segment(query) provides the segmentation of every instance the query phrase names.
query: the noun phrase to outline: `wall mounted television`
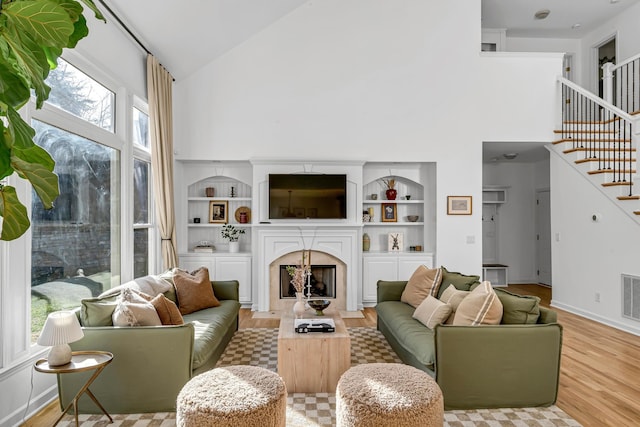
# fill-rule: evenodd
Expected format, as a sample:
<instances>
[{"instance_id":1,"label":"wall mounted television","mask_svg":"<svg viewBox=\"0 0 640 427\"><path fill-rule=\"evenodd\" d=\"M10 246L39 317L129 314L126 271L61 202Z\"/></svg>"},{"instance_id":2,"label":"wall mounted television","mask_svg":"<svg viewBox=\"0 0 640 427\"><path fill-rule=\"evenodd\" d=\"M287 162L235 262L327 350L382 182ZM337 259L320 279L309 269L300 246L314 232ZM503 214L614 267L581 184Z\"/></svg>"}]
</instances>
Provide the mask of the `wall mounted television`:
<instances>
[{"instance_id":1,"label":"wall mounted television","mask_svg":"<svg viewBox=\"0 0 640 427\"><path fill-rule=\"evenodd\" d=\"M269 219L346 219L346 175L342 174L269 174Z\"/></svg>"}]
</instances>

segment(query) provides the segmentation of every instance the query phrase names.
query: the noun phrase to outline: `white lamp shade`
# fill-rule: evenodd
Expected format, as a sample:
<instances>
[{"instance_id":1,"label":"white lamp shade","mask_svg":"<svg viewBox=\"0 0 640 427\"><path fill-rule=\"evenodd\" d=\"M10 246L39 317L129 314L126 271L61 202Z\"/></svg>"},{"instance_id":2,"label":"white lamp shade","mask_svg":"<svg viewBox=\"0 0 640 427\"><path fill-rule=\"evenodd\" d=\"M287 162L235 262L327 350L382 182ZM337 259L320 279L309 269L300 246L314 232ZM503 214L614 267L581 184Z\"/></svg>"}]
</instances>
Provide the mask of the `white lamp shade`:
<instances>
[{"instance_id":1,"label":"white lamp shade","mask_svg":"<svg viewBox=\"0 0 640 427\"><path fill-rule=\"evenodd\" d=\"M48 346L53 346L71 343L80 340L84 335L81 327L75 313L68 311L57 311L49 314L37 342L39 345Z\"/></svg>"}]
</instances>

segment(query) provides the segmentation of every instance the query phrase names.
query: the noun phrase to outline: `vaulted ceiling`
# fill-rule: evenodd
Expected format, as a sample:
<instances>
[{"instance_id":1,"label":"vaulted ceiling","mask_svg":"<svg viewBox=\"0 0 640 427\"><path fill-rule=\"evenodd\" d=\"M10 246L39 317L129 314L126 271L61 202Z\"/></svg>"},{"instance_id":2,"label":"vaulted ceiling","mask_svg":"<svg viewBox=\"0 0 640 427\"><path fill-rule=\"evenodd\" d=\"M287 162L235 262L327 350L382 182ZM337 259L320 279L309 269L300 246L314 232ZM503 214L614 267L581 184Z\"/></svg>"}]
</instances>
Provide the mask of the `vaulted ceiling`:
<instances>
[{"instance_id":1,"label":"vaulted ceiling","mask_svg":"<svg viewBox=\"0 0 640 427\"><path fill-rule=\"evenodd\" d=\"M111 8L136 36L166 67L178 79L184 78L211 61L250 38L297 8L314 6L313 0L189 0L180 2L164 0L145 0L125 1L101 0ZM632 5L640 0L482 0L482 28L505 28L509 36L528 37L580 37L586 32ZM540 9L550 9L550 14L545 20L535 20L533 14ZM579 28L571 29L575 23L581 24Z\"/></svg>"}]
</instances>

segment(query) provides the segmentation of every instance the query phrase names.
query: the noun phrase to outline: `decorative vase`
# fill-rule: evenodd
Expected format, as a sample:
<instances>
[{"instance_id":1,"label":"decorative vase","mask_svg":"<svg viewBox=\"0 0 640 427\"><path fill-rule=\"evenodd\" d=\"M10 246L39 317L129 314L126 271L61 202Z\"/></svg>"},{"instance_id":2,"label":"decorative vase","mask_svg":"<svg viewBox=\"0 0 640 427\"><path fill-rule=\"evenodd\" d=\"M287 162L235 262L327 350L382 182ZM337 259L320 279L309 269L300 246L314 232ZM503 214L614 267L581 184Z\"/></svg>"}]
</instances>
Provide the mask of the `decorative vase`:
<instances>
[{"instance_id":1,"label":"decorative vase","mask_svg":"<svg viewBox=\"0 0 640 427\"><path fill-rule=\"evenodd\" d=\"M237 241L230 241L229 244L229 252L231 253L235 253L239 252L239 242Z\"/></svg>"},{"instance_id":2,"label":"decorative vase","mask_svg":"<svg viewBox=\"0 0 640 427\"><path fill-rule=\"evenodd\" d=\"M247 213L245 212L240 212L239 217L239 222L243 224L247 223L248 221Z\"/></svg>"},{"instance_id":3,"label":"decorative vase","mask_svg":"<svg viewBox=\"0 0 640 427\"><path fill-rule=\"evenodd\" d=\"M215 188L213 187L207 187L205 190L206 196L209 197L214 197L215 193Z\"/></svg>"},{"instance_id":4,"label":"decorative vase","mask_svg":"<svg viewBox=\"0 0 640 427\"><path fill-rule=\"evenodd\" d=\"M395 200L397 195L397 191L394 189L387 189L385 194L386 194L387 201L388 200Z\"/></svg>"},{"instance_id":5,"label":"decorative vase","mask_svg":"<svg viewBox=\"0 0 640 427\"><path fill-rule=\"evenodd\" d=\"M302 318L306 310L305 303L303 299L303 292L296 292L296 297L297 299L293 306L293 312L295 317L298 318Z\"/></svg>"},{"instance_id":6,"label":"decorative vase","mask_svg":"<svg viewBox=\"0 0 640 427\"><path fill-rule=\"evenodd\" d=\"M366 233L364 233L363 236L363 251L368 252L370 249L370 236Z\"/></svg>"}]
</instances>

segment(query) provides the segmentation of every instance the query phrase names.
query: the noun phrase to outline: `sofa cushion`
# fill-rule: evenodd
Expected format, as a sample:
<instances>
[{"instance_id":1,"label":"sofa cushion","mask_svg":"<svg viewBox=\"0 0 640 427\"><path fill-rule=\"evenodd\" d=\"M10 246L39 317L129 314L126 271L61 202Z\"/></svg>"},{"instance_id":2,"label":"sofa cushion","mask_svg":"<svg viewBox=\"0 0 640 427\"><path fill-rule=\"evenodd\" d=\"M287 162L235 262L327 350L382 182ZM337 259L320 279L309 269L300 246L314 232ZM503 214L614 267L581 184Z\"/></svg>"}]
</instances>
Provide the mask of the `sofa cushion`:
<instances>
[{"instance_id":1,"label":"sofa cushion","mask_svg":"<svg viewBox=\"0 0 640 427\"><path fill-rule=\"evenodd\" d=\"M191 274L182 270L176 269L174 275L174 280L179 310L183 315L204 309L219 306L220 303L214 294L212 286L209 277L208 268L202 267Z\"/></svg>"},{"instance_id":2,"label":"sofa cushion","mask_svg":"<svg viewBox=\"0 0 640 427\"><path fill-rule=\"evenodd\" d=\"M113 326L159 326L162 324L155 308L149 301L150 297L146 295L141 295L131 289L125 288L117 298L117 304L112 315Z\"/></svg>"},{"instance_id":3,"label":"sofa cushion","mask_svg":"<svg viewBox=\"0 0 640 427\"><path fill-rule=\"evenodd\" d=\"M205 309L189 314L183 316L185 322L192 322L195 328L195 335L193 361L192 369L195 370L204 364L209 359L221 342L226 333L236 320L239 304L236 300L222 300L218 307Z\"/></svg>"},{"instance_id":4,"label":"sofa cushion","mask_svg":"<svg viewBox=\"0 0 640 427\"><path fill-rule=\"evenodd\" d=\"M165 325L180 325L184 323L183 318L178 308L175 303L166 297L162 294L158 294L157 296L153 298L150 302L156 310L162 324Z\"/></svg>"},{"instance_id":5,"label":"sofa cushion","mask_svg":"<svg viewBox=\"0 0 640 427\"><path fill-rule=\"evenodd\" d=\"M415 308L419 306L428 295L437 295L442 279L442 273L441 269L430 269L423 265L420 265L414 272L408 281L401 295L401 302L409 304Z\"/></svg>"},{"instance_id":6,"label":"sofa cushion","mask_svg":"<svg viewBox=\"0 0 640 427\"><path fill-rule=\"evenodd\" d=\"M440 290L437 296L439 298L444 291L448 286L452 284L455 288L460 290L469 291L472 285L479 282L480 277L476 275L466 275L461 273L448 271L443 265L442 268L442 283L440 287Z\"/></svg>"},{"instance_id":7,"label":"sofa cushion","mask_svg":"<svg viewBox=\"0 0 640 427\"><path fill-rule=\"evenodd\" d=\"M80 321L83 327L113 326L112 315L117 304L116 300L120 293L103 297L89 298L81 300L81 306Z\"/></svg>"},{"instance_id":8,"label":"sofa cushion","mask_svg":"<svg viewBox=\"0 0 640 427\"><path fill-rule=\"evenodd\" d=\"M412 317L414 308L407 304L397 301L384 301L375 305L379 320L383 321L394 338L405 351L412 354L416 360L433 371L435 362L434 331L426 327L421 323Z\"/></svg>"},{"instance_id":9,"label":"sofa cushion","mask_svg":"<svg viewBox=\"0 0 640 427\"><path fill-rule=\"evenodd\" d=\"M437 299L431 295L428 295L416 309L413 315L413 317L432 330L436 325L441 324L448 319L452 311L452 306Z\"/></svg>"},{"instance_id":10,"label":"sofa cushion","mask_svg":"<svg viewBox=\"0 0 640 427\"><path fill-rule=\"evenodd\" d=\"M503 306L502 324L536 324L540 316L540 311L539 306L540 298L535 296L527 296L517 295L501 289L496 288L495 291Z\"/></svg>"},{"instance_id":11,"label":"sofa cushion","mask_svg":"<svg viewBox=\"0 0 640 427\"><path fill-rule=\"evenodd\" d=\"M451 313L445 323L449 324L453 323L454 316L456 311L462 300L471 292L467 291L458 290L454 285L450 284L442 293L439 299L443 302L449 304L452 310Z\"/></svg>"},{"instance_id":12,"label":"sofa cushion","mask_svg":"<svg viewBox=\"0 0 640 427\"><path fill-rule=\"evenodd\" d=\"M459 326L496 325L500 323L502 316L502 305L497 295L488 281L483 281L480 285L475 288L470 294L463 299L456 311L453 322L453 326Z\"/></svg>"}]
</instances>

